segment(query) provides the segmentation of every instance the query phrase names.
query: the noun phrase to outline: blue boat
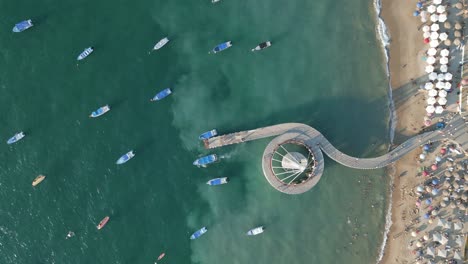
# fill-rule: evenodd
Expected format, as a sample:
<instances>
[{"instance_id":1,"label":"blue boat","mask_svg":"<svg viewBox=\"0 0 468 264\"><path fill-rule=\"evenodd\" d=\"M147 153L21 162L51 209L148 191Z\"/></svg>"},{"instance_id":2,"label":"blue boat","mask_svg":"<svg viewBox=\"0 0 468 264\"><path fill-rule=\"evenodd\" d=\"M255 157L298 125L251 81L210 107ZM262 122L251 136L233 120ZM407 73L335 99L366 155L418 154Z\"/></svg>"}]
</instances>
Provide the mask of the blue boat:
<instances>
[{"instance_id":1,"label":"blue boat","mask_svg":"<svg viewBox=\"0 0 468 264\"><path fill-rule=\"evenodd\" d=\"M93 118L98 117L106 113L110 110L110 107L107 105L101 107L95 111L92 112L90 116L91 117Z\"/></svg>"},{"instance_id":2,"label":"blue boat","mask_svg":"<svg viewBox=\"0 0 468 264\"><path fill-rule=\"evenodd\" d=\"M204 140L217 136L217 134L218 134L216 129L215 129L208 131L201 134L199 137L200 140Z\"/></svg>"},{"instance_id":3,"label":"blue boat","mask_svg":"<svg viewBox=\"0 0 468 264\"><path fill-rule=\"evenodd\" d=\"M157 101L162 99L166 97L172 93L171 89L169 88L167 88L163 90L158 93L151 99L149 100L152 101Z\"/></svg>"},{"instance_id":4,"label":"blue boat","mask_svg":"<svg viewBox=\"0 0 468 264\"><path fill-rule=\"evenodd\" d=\"M24 31L24 30L28 29L33 26L32 21L33 20L27 20L20 22L16 24L15 25L12 31L17 33L20 32Z\"/></svg>"},{"instance_id":5,"label":"blue boat","mask_svg":"<svg viewBox=\"0 0 468 264\"><path fill-rule=\"evenodd\" d=\"M122 156L117 160L116 164L123 164L125 163L134 157L136 155L132 152L134 151L132 150Z\"/></svg>"},{"instance_id":6,"label":"blue boat","mask_svg":"<svg viewBox=\"0 0 468 264\"><path fill-rule=\"evenodd\" d=\"M201 228L200 230L198 230L190 236L190 239L193 240L198 238L207 232L207 228L205 227Z\"/></svg>"},{"instance_id":7,"label":"blue boat","mask_svg":"<svg viewBox=\"0 0 468 264\"><path fill-rule=\"evenodd\" d=\"M207 182L207 184L213 186L220 185L228 183L228 178L226 177L222 177L224 178L218 178L212 179Z\"/></svg>"},{"instance_id":8,"label":"blue boat","mask_svg":"<svg viewBox=\"0 0 468 264\"><path fill-rule=\"evenodd\" d=\"M213 49L208 53L217 53L229 48L232 46L232 42L231 41L227 41L227 42L222 43L218 45Z\"/></svg>"},{"instance_id":9,"label":"blue boat","mask_svg":"<svg viewBox=\"0 0 468 264\"><path fill-rule=\"evenodd\" d=\"M23 136L25 136L23 132L18 132L20 133L16 133L14 136L9 139L8 138L7 144L12 144L17 142L23 138L25 137Z\"/></svg>"},{"instance_id":10,"label":"blue boat","mask_svg":"<svg viewBox=\"0 0 468 264\"><path fill-rule=\"evenodd\" d=\"M206 167L206 165L216 162L218 159L217 155L216 154L213 154L206 156L196 159L193 163L193 165L200 167Z\"/></svg>"},{"instance_id":11,"label":"blue boat","mask_svg":"<svg viewBox=\"0 0 468 264\"><path fill-rule=\"evenodd\" d=\"M94 50L94 48L93 47L89 47L87 48L81 53L80 54L77 58L77 60L82 60L89 56Z\"/></svg>"}]
</instances>

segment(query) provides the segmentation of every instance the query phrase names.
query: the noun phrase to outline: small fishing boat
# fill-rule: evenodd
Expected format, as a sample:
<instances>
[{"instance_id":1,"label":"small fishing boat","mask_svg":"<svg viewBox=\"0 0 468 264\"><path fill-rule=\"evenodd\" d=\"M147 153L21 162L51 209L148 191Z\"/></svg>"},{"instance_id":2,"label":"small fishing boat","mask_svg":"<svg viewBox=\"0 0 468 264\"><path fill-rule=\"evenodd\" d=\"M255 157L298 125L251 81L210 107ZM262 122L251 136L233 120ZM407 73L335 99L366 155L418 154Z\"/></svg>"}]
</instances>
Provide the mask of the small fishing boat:
<instances>
[{"instance_id":1,"label":"small fishing boat","mask_svg":"<svg viewBox=\"0 0 468 264\"><path fill-rule=\"evenodd\" d=\"M157 261L161 260L163 257L164 259L165 253L161 253L157 260L159 260Z\"/></svg>"},{"instance_id":2,"label":"small fishing boat","mask_svg":"<svg viewBox=\"0 0 468 264\"><path fill-rule=\"evenodd\" d=\"M97 226L98 231L99 230L103 228L107 223L109 220L110 219L109 216L105 216L107 217L103 218Z\"/></svg>"},{"instance_id":3,"label":"small fishing boat","mask_svg":"<svg viewBox=\"0 0 468 264\"><path fill-rule=\"evenodd\" d=\"M153 48L153 50L158 50L164 46L169 42L169 39L166 37L162 39L158 42L157 42Z\"/></svg>"},{"instance_id":4,"label":"small fishing boat","mask_svg":"<svg viewBox=\"0 0 468 264\"><path fill-rule=\"evenodd\" d=\"M20 22L16 24L15 25L12 30L13 32L18 33L26 30L27 29L31 28L33 26L32 21L33 20L29 20L31 19Z\"/></svg>"},{"instance_id":5,"label":"small fishing boat","mask_svg":"<svg viewBox=\"0 0 468 264\"><path fill-rule=\"evenodd\" d=\"M259 51L267 48L271 46L271 42L269 41L265 41L267 42L263 42L259 44L253 49L251 50L252 52L257 51Z\"/></svg>"},{"instance_id":6,"label":"small fishing boat","mask_svg":"<svg viewBox=\"0 0 468 264\"><path fill-rule=\"evenodd\" d=\"M215 129L208 131L201 134L199 137L200 140L204 140L217 136L217 134L218 134L216 129Z\"/></svg>"},{"instance_id":7,"label":"small fishing boat","mask_svg":"<svg viewBox=\"0 0 468 264\"><path fill-rule=\"evenodd\" d=\"M207 232L207 231L206 227L204 227L202 228L191 235L190 239L193 240L198 238Z\"/></svg>"},{"instance_id":8,"label":"small fishing boat","mask_svg":"<svg viewBox=\"0 0 468 264\"><path fill-rule=\"evenodd\" d=\"M216 154L212 154L196 159L193 163L193 165L200 167L206 167L206 165L216 162L218 159L217 155Z\"/></svg>"},{"instance_id":9,"label":"small fishing boat","mask_svg":"<svg viewBox=\"0 0 468 264\"><path fill-rule=\"evenodd\" d=\"M213 186L220 185L228 183L228 178L226 177L222 177L224 178L218 178L212 179L207 182L208 185Z\"/></svg>"},{"instance_id":10,"label":"small fishing boat","mask_svg":"<svg viewBox=\"0 0 468 264\"><path fill-rule=\"evenodd\" d=\"M12 144L17 142L26 136L24 134L23 132L19 132L9 139L8 138L7 144Z\"/></svg>"},{"instance_id":11,"label":"small fishing boat","mask_svg":"<svg viewBox=\"0 0 468 264\"><path fill-rule=\"evenodd\" d=\"M212 0L212 3L216 3L220 1L221 0Z\"/></svg>"},{"instance_id":12,"label":"small fishing boat","mask_svg":"<svg viewBox=\"0 0 468 264\"><path fill-rule=\"evenodd\" d=\"M159 92L151 99L149 100L152 101L157 101L162 99L166 97L172 93L172 92L170 88L167 88Z\"/></svg>"},{"instance_id":13,"label":"small fishing boat","mask_svg":"<svg viewBox=\"0 0 468 264\"><path fill-rule=\"evenodd\" d=\"M42 182L46 177L47 176L41 175L37 176L34 180L33 179L32 186L35 186Z\"/></svg>"},{"instance_id":14,"label":"small fishing boat","mask_svg":"<svg viewBox=\"0 0 468 264\"><path fill-rule=\"evenodd\" d=\"M247 235L252 236L260 234L264 232L264 227L262 226L258 227L252 229L247 232Z\"/></svg>"},{"instance_id":15,"label":"small fishing boat","mask_svg":"<svg viewBox=\"0 0 468 264\"><path fill-rule=\"evenodd\" d=\"M106 106L103 106L99 108L95 111L92 112L90 116L91 117L93 118L98 117L108 112L110 109L109 105L104 105Z\"/></svg>"},{"instance_id":16,"label":"small fishing boat","mask_svg":"<svg viewBox=\"0 0 468 264\"><path fill-rule=\"evenodd\" d=\"M227 41L227 42L222 43L218 45L209 52L210 53L217 53L227 49L231 47L232 46L232 42L231 41Z\"/></svg>"},{"instance_id":17,"label":"small fishing boat","mask_svg":"<svg viewBox=\"0 0 468 264\"><path fill-rule=\"evenodd\" d=\"M128 152L119 158L116 162L116 164L123 164L125 163L134 157L136 155L132 152L134 151L132 150Z\"/></svg>"},{"instance_id":18,"label":"small fishing boat","mask_svg":"<svg viewBox=\"0 0 468 264\"><path fill-rule=\"evenodd\" d=\"M77 58L77 60L82 60L89 56L94 50L94 48L93 47L89 47L85 49Z\"/></svg>"}]
</instances>

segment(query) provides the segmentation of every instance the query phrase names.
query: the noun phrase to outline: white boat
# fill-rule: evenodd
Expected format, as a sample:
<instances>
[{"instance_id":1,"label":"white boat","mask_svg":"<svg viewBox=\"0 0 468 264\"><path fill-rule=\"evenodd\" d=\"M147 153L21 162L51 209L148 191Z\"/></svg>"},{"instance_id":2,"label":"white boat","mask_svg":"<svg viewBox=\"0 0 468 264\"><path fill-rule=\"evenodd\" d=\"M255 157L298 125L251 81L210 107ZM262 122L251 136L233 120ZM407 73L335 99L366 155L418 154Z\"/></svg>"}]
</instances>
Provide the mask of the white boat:
<instances>
[{"instance_id":1,"label":"white boat","mask_svg":"<svg viewBox=\"0 0 468 264\"><path fill-rule=\"evenodd\" d=\"M119 158L116 162L116 164L121 165L119 164L123 164L125 163L134 157L135 155L133 151L134 150L132 150L128 152Z\"/></svg>"},{"instance_id":2,"label":"white boat","mask_svg":"<svg viewBox=\"0 0 468 264\"><path fill-rule=\"evenodd\" d=\"M20 132L16 134L7 141L7 144L12 144L17 142L26 136L24 134L23 132Z\"/></svg>"},{"instance_id":3,"label":"white boat","mask_svg":"<svg viewBox=\"0 0 468 264\"><path fill-rule=\"evenodd\" d=\"M221 0L212 0L212 3L216 3L220 1Z\"/></svg>"},{"instance_id":4,"label":"white boat","mask_svg":"<svg viewBox=\"0 0 468 264\"><path fill-rule=\"evenodd\" d=\"M109 105L104 105L106 106L103 106L99 108L95 111L92 112L90 116L91 117L93 118L98 117L108 112L110 109Z\"/></svg>"},{"instance_id":5,"label":"white boat","mask_svg":"<svg viewBox=\"0 0 468 264\"><path fill-rule=\"evenodd\" d=\"M247 235L252 236L260 234L264 232L264 227L262 226L258 227L252 229L247 232Z\"/></svg>"},{"instance_id":6,"label":"white boat","mask_svg":"<svg viewBox=\"0 0 468 264\"><path fill-rule=\"evenodd\" d=\"M153 48L153 50L158 50L164 46L169 42L169 39L166 37L162 39L157 43L155 45Z\"/></svg>"},{"instance_id":7,"label":"white boat","mask_svg":"<svg viewBox=\"0 0 468 264\"><path fill-rule=\"evenodd\" d=\"M254 49L251 50L252 52L257 51L259 51L267 48L271 46L272 45L270 41L266 41L266 42L261 43L257 45Z\"/></svg>"},{"instance_id":8,"label":"white boat","mask_svg":"<svg viewBox=\"0 0 468 264\"><path fill-rule=\"evenodd\" d=\"M218 178L212 179L207 182L208 185L214 186L218 185L227 184L228 182L228 178L226 177L222 177L224 178Z\"/></svg>"},{"instance_id":9,"label":"white boat","mask_svg":"<svg viewBox=\"0 0 468 264\"><path fill-rule=\"evenodd\" d=\"M77 60L82 60L89 56L94 50L94 48L93 47L89 47L85 49L77 58Z\"/></svg>"},{"instance_id":10,"label":"white boat","mask_svg":"<svg viewBox=\"0 0 468 264\"><path fill-rule=\"evenodd\" d=\"M16 33L18 33L28 29L32 27L33 25L32 20L29 19L29 20L22 21L18 23L14 26L12 31Z\"/></svg>"}]
</instances>

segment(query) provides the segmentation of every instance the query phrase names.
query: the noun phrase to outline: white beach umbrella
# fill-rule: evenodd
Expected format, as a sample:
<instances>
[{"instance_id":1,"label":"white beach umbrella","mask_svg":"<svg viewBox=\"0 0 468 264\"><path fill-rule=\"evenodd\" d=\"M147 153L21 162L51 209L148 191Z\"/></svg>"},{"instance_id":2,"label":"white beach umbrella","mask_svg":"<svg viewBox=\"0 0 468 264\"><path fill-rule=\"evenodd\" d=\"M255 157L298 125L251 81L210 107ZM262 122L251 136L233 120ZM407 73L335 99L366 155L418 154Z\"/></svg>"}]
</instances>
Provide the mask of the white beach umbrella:
<instances>
[{"instance_id":1,"label":"white beach umbrella","mask_svg":"<svg viewBox=\"0 0 468 264\"><path fill-rule=\"evenodd\" d=\"M427 32L430 31L431 27L427 25L426 25L422 28L423 32Z\"/></svg>"},{"instance_id":2,"label":"white beach umbrella","mask_svg":"<svg viewBox=\"0 0 468 264\"><path fill-rule=\"evenodd\" d=\"M430 65L434 64L436 61L435 57L431 56L426 59L426 63Z\"/></svg>"},{"instance_id":3,"label":"white beach umbrella","mask_svg":"<svg viewBox=\"0 0 468 264\"><path fill-rule=\"evenodd\" d=\"M454 224L454 230L462 230L463 228L463 224L461 222L457 222L455 223Z\"/></svg>"},{"instance_id":4,"label":"white beach umbrella","mask_svg":"<svg viewBox=\"0 0 468 264\"><path fill-rule=\"evenodd\" d=\"M448 39L444 41L444 43L446 46L450 46L452 43L450 39Z\"/></svg>"},{"instance_id":5,"label":"white beach umbrella","mask_svg":"<svg viewBox=\"0 0 468 264\"><path fill-rule=\"evenodd\" d=\"M435 107L432 105L428 105L426 108L426 112L430 114L434 113L435 111Z\"/></svg>"},{"instance_id":6,"label":"white beach umbrella","mask_svg":"<svg viewBox=\"0 0 468 264\"><path fill-rule=\"evenodd\" d=\"M434 72L434 67L431 65L427 65L425 68L426 73L430 73Z\"/></svg>"},{"instance_id":7,"label":"white beach umbrella","mask_svg":"<svg viewBox=\"0 0 468 264\"><path fill-rule=\"evenodd\" d=\"M423 237L424 241L425 241L429 240L429 237L426 233Z\"/></svg>"},{"instance_id":8,"label":"white beach umbrella","mask_svg":"<svg viewBox=\"0 0 468 264\"><path fill-rule=\"evenodd\" d=\"M448 81L452 80L453 75L449 72L447 73L445 73L445 80Z\"/></svg>"},{"instance_id":9,"label":"white beach umbrella","mask_svg":"<svg viewBox=\"0 0 468 264\"><path fill-rule=\"evenodd\" d=\"M441 57L440 60L440 64L448 64L448 58L446 57Z\"/></svg>"},{"instance_id":10,"label":"white beach umbrella","mask_svg":"<svg viewBox=\"0 0 468 264\"><path fill-rule=\"evenodd\" d=\"M437 54L437 49L435 48L429 48L427 52L427 53L429 56L433 56Z\"/></svg>"},{"instance_id":11,"label":"white beach umbrella","mask_svg":"<svg viewBox=\"0 0 468 264\"><path fill-rule=\"evenodd\" d=\"M448 49L444 49L440 51L440 55L446 57L448 57L450 53Z\"/></svg>"},{"instance_id":12,"label":"white beach umbrella","mask_svg":"<svg viewBox=\"0 0 468 264\"><path fill-rule=\"evenodd\" d=\"M462 260L462 257L459 251L455 251L453 258L458 260Z\"/></svg>"},{"instance_id":13,"label":"white beach umbrella","mask_svg":"<svg viewBox=\"0 0 468 264\"><path fill-rule=\"evenodd\" d=\"M427 104L429 105L433 105L437 102L436 101L435 97L428 97L427 100Z\"/></svg>"},{"instance_id":14,"label":"white beach umbrella","mask_svg":"<svg viewBox=\"0 0 468 264\"><path fill-rule=\"evenodd\" d=\"M442 237L440 233L434 233L433 236L433 241L435 242L439 242L440 241Z\"/></svg>"},{"instance_id":15,"label":"white beach umbrella","mask_svg":"<svg viewBox=\"0 0 468 264\"><path fill-rule=\"evenodd\" d=\"M435 40L431 40L429 44L431 46L429 47L434 47L434 48L438 46L439 45L439 41Z\"/></svg>"},{"instance_id":16,"label":"white beach umbrella","mask_svg":"<svg viewBox=\"0 0 468 264\"><path fill-rule=\"evenodd\" d=\"M435 14L432 14L430 18L431 21L433 22L437 22L439 19L439 15Z\"/></svg>"},{"instance_id":17,"label":"white beach umbrella","mask_svg":"<svg viewBox=\"0 0 468 264\"><path fill-rule=\"evenodd\" d=\"M437 5L436 12L439 13L444 13L446 11L446 7L443 5L439 5L438 7Z\"/></svg>"},{"instance_id":18,"label":"white beach umbrella","mask_svg":"<svg viewBox=\"0 0 468 264\"><path fill-rule=\"evenodd\" d=\"M424 10L423 9L420 13L420 15L422 18L426 18L428 14L428 12Z\"/></svg>"},{"instance_id":19,"label":"white beach umbrella","mask_svg":"<svg viewBox=\"0 0 468 264\"><path fill-rule=\"evenodd\" d=\"M448 34L445 32L441 32L443 33L439 34L439 38L440 40L445 41L447 38L448 40Z\"/></svg>"},{"instance_id":20,"label":"white beach umbrella","mask_svg":"<svg viewBox=\"0 0 468 264\"><path fill-rule=\"evenodd\" d=\"M431 34L431 33L429 30L428 32L424 32L423 34L423 38L426 39L426 38L430 38Z\"/></svg>"},{"instance_id":21,"label":"white beach umbrella","mask_svg":"<svg viewBox=\"0 0 468 264\"><path fill-rule=\"evenodd\" d=\"M432 82L428 82L424 84L426 85L423 87L427 90L433 89L434 85Z\"/></svg>"},{"instance_id":22,"label":"white beach umbrella","mask_svg":"<svg viewBox=\"0 0 468 264\"><path fill-rule=\"evenodd\" d=\"M445 236L442 236L440 241L439 242L444 245L447 244L448 240ZM448 228L450 228L449 226Z\"/></svg>"},{"instance_id":23,"label":"white beach umbrella","mask_svg":"<svg viewBox=\"0 0 468 264\"><path fill-rule=\"evenodd\" d=\"M438 92L436 91L438 90L432 89L428 91L428 95L432 97L433 97L437 96Z\"/></svg>"},{"instance_id":24,"label":"white beach umbrella","mask_svg":"<svg viewBox=\"0 0 468 264\"><path fill-rule=\"evenodd\" d=\"M440 90L438 93L439 96L442 97L446 97L447 96L447 92L444 90Z\"/></svg>"},{"instance_id":25,"label":"white beach umbrella","mask_svg":"<svg viewBox=\"0 0 468 264\"><path fill-rule=\"evenodd\" d=\"M460 236L458 235L455 240L455 243L459 246L461 247L463 244L463 242Z\"/></svg>"},{"instance_id":26,"label":"white beach umbrella","mask_svg":"<svg viewBox=\"0 0 468 264\"><path fill-rule=\"evenodd\" d=\"M433 72L431 72L428 77L429 77L430 80L434 80L437 79L437 73Z\"/></svg>"},{"instance_id":27,"label":"white beach umbrella","mask_svg":"<svg viewBox=\"0 0 468 264\"><path fill-rule=\"evenodd\" d=\"M444 112L444 108L441 106L436 106L435 108L435 112L436 114L440 114Z\"/></svg>"},{"instance_id":28,"label":"white beach umbrella","mask_svg":"<svg viewBox=\"0 0 468 264\"><path fill-rule=\"evenodd\" d=\"M436 6L432 5L431 5L427 7L427 12L431 13L431 14L435 12L436 12Z\"/></svg>"},{"instance_id":29,"label":"white beach umbrella","mask_svg":"<svg viewBox=\"0 0 468 264\"><path fill-rule=\"evenodd\" d=\"M445 85L446 86L442 89L449 90L450 90L452 85L450 82L446 82Z\"/></svg>"},{"instance_id":30,"label":"white beach umbrella","mask_svg":"<svg viewBox=\"0 0 468 264\"><path fill-rule=\"evenodd\" d=\"M447 256L447 251L444 249L439 249L437 255L438 256L444 258L448 257Z\"/></svg>"},{"instance_id":31,"label":"white beach umbrella","mask_svg":"<svg viewBox=\"0 0 468 264\"><path fill-rule=\"evenodd\" d=\"M421 246L422 248L422 243L418 241L416 244L416 247L420 248Z\"/></svg>"},{"instance_id":32,"label":"white beach umbrella","mask_svg":"<svg viewBox=\"0 0 468 264\"><path fill-rule=\"evenodd\" d=\"M441 73L440 72L437 76L437 78L439 81L443 81L445 78L445 74Z\"/></svg>"},{"instance_id":33,"label":"white beach umbrella","mask_svg":"<svg viewBox=\"0 0 468 264\"><path fill-rule=\"evenodd\" d=\"M440 28L439 24L435 23L430 26L431 31L438 31Z\"/></svg>"},{"instance_id":34,"label":"white beach umbrella","mask_svg":"<svg viewBox=\"0 0 468 264\"><path fill-rule=\"evenodd\" d=\"M445 87L445 82L439 81L435 84L436 89L437 88L442 89Z\"/></svg>"},{"instance_id":35,"label":"white beach umbrella","mask_svg":"<svg viewBox=\"0 0 468 264\"><path fill-rule=\"evenodd\" d=\"M461 37L461 32L456 30L455 32L454 30L454 36L457 38Z\"/></svg>"},{"instance_id":36,"label":"white beach umbrella","mask_svg":"<svg viewBox=\"0 0 468 264\"><path fill-rule=\"evenodd\" d=\"M440 67L440 71L444 73L446 73L448 70L448 66L446 65L441 65Z\"/></svg>"},{"instance_id":37,"label":"white beach umbrella","mask_svg":"<svg viewBox=\"0 0 468 264\"><path fill-rule=\"evenodd\" d=\"M438 100L438 104L441 105L446 105L447 101L447 99L443 97L440 97ZM432 98L434 97L429 97ZM435 98L434 99L435 101Z\"/></svg>"},{"instance_id":38,"label":"white beach umbrella","mask_svg":"<svg viewBox=\"0 0 468 264\"><path fill-rule=\"evenodd\" d=\"M431 31L430 38L433 40L435 40L439 38L439 33L434 31L432 33Z\"/></svg>"},{"instance_id":39,"label":"white beach umbrella","mask_svg":"<svg viewBox=\"0 0 468 264\"><path fill-rule=\"evenodd\" d=\"M444 14L440 14L438 20L438 21L442 23L446 21L447 21L447 16L444 12Z\"/></svg>"},{"instance_id":40,"label":"white beach umbrella","mask_svg":"<svg viewBox=\"0 0 468 264\"><path fill-rule=\"evenodd\" d=\"M428 247L426 250L426 254L431 256L435 257L435 249L432 247Z\"/></svg>"},{"instance_id":41,"label":"white beach umbrella","mask_svg":"<svg viewBox=\"0 0 468 264\"><path fill-rule=\"evenodd\" d=\"M442 0L434 0L433 3L433 4L438 5L440 5L442 2Z\"/></svg>"}]
</instances>

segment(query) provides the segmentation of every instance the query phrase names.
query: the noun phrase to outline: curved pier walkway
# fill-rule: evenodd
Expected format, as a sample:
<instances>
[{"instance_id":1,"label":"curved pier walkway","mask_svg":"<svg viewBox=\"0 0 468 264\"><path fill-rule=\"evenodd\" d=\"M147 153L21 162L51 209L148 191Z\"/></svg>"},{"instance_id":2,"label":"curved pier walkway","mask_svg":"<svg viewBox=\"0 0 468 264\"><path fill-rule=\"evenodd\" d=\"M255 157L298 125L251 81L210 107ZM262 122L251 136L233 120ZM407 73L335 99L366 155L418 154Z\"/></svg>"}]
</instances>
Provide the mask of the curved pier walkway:
<instances>
[{"instance_id":1,"label":"curved pier walkway","mask_svg":"<svg viewBox=\"0 0 468 264\"><path fill-rule=\"evenodd\" d=\"M409 139L388 153L378 157L372 158L358 158L347 155L337 149L317 130L307 125L298 123L288 123L276 125L214 137L205 141L205 147L209 149L240 143L273 136L279 136L271 141L266 148L262 160L264 174L272 186L278 190L287 193L295 194L305 192L314 186L320 178L323 171L324 165L322 151L333 160L345 166L357 169L375 169L384 167L396 161L405 155L423 144L430 142L434 142L446 139L458 142L466 153L468 145L468 131L466 123L458 114L450 120L445 128L441 130L426 132ZM287 185L276 178L271 168L271 158L277 146L289 140L293 140L307 145L316 157L318 164L314 177L303 184Z\"/></svg>"}]
</instances>

